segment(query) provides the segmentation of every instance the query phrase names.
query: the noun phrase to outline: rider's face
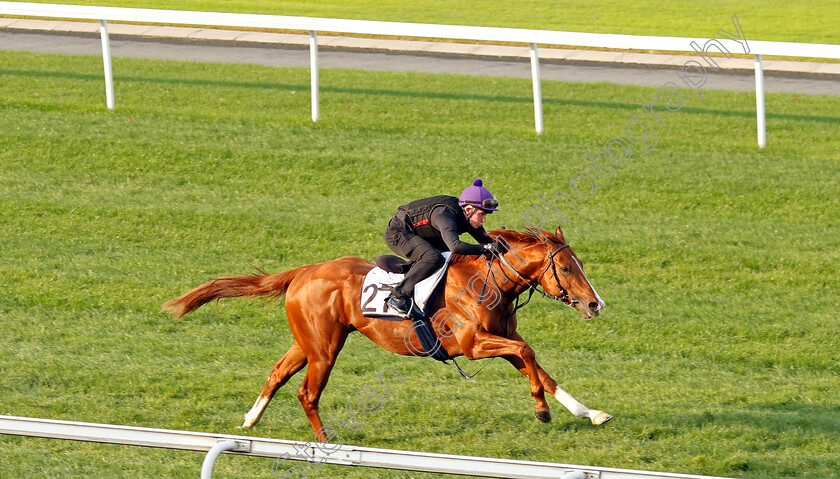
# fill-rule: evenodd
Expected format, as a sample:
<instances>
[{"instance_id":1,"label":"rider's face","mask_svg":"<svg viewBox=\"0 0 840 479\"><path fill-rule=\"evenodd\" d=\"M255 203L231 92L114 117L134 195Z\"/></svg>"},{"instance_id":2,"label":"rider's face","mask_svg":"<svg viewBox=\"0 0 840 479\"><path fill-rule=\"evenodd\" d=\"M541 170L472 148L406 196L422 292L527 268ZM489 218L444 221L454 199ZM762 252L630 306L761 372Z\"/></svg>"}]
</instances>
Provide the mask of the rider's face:
<instances>
[{"instance_id":1,"label":"rider's face","mask_svg":"<svg viewBox=\"0 0 840 479\"><path fill-rule=\"evenodd\" d=\"M465 207L465 212L470 224L474 228L478 228L482 226L486 220L487 212L483 210L470 206Z\"/></svg>"}]
</instances>

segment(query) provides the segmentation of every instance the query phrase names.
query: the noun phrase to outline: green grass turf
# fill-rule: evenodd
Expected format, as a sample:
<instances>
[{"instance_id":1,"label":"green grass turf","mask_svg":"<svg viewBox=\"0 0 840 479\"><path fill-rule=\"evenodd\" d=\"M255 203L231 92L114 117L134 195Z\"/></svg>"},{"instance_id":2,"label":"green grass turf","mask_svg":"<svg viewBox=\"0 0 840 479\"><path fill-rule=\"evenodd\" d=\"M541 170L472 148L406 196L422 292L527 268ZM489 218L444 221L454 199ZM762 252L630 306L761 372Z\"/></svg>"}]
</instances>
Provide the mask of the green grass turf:
<instances>
[{"instance_id":1,"label":"green grass turf","mask_svg":"<svg viewBox=\"0 0 840 479\"><path fill-rule=\"evenodd\" d=\"M223 0L183 0L176 3L157 0L58 0L53 3L268 14L447 24L491 26L603 33L668 36L698 36L702 38L714 38L720 29L732 31L731 17L737 14L747 39L817 43L840 43L840 32L836 27L840 22L840 10L836 1L812 2L776 0L760 1L709 0L704 2L680 1L659 2L651 1L623 1L599 0L587 2L540 0L501 2L490 0L472 0L457 2L438 0L415 1L393 0L349 0L325 2L270 0L237 1Z\"/></svg>"},{"instance_id":2,"label":"green grass turf","mask_svg":"<svg viewBox=\"0 0 840 479\"><path fill-rule=\"evenodd\" d=\"M307 69L115 59L117 111L105 110L100 58L2 52L0 92L0 414L311 440L313 434L296 398L300 376L280 390L255 431L237 430L272 366L292 342L280 302L228 300L174 322L158 311L161 303L213 277L250 272L254 264L273 272L349 254L370 258L387 251L381 232L397 205L425 195L458 192L479 175L502 202L502 211L491 216L487 226L521 228L517 218L542 195L568 189L569 178L641 108L656 88L544 82L546 134L534 135L529 80L333 70L322 71L322 121L310 122ZM756 149L753 93L709 91L705 99L692 98L679 112L664 113L657 147L648 153L637 152L570 215L564 231L608 306L603 315L589 322L555 302L536 299L523 311L520 329L547 370L582 403L615 414L616 420L599 429L574 418L552 400L554 422L537 423L525 378L497 360L470 382L438 362L390 355L359 334L351 335L321 402L323 418L343 417L343 405L387 363L407 377L381 410L362 417L358 431L341 430L346 443L364 446L750 478L840 477L840 398L837 308L840 259L840 97L767 94L768 149ZM0 436L0 477L196 477L203 457L197 453ZM216 466L216 477L271 477L272 460L224 456ZM428 477L421 474L328 466L309 477Z\"/></svg>"}]
</instances>

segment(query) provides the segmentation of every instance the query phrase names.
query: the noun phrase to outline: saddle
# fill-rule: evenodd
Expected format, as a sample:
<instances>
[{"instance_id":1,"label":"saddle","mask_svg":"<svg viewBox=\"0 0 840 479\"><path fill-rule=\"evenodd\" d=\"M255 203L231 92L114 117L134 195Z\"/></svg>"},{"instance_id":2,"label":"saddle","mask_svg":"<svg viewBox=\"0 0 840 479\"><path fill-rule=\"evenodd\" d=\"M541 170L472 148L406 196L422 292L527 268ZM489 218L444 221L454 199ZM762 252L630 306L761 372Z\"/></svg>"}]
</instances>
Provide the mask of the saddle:
<instances>
[{"instance_id":1,"label":"saddle","mask_svg":"<svg viewBox=\"0 0 840 479\"><path fill-rule=\"evenodd\" d=\"M371 317L380 317L391 320L404 320L385 302L395 287L404 279L404 272L408 271L410 263L398 257L390 255L381 255L376 258L377 267L369 271L366 275L362 286L361 299L361 310L363 315ZM428 277L416 284L414 291L414 304L420 314L425 315L427 302L445 274L452 252L443 252L444 265Z\"/></svg>"},{"instance_id":2,"label":"saddle","mask_svg":"<svg viewBox=\"0 0 840 479\"><path fill-rule=\"evenodd\" d=\"M373 317L385 320L401 321L407 319L397 314L386 302L394 287L402 281L405 273L409 270L411 263L392 255L380 255L374 260L377 267L368 272L363 282L361 294L361 311L364 316ZM409 315L413 323L413 328L427 355L444 362L451 358L441 346L441 342L435 335L429 320L427 308L431 303L430 299L442 283L452 252L443 252L444 265L429 277L421 281L415 286L412 308Z\"/></svg>"},{"instance_id":3,"label":"saddle","mask_svg":"<svg viewBox=\"0 0 840 479\"><path fill-rule=\"evenodd\" d=\"M375 258L375 264L384 271L397 274L403 274L407 273L412 263L399 257L392 255L380 255Z\"/></svg>"}]
</instances>

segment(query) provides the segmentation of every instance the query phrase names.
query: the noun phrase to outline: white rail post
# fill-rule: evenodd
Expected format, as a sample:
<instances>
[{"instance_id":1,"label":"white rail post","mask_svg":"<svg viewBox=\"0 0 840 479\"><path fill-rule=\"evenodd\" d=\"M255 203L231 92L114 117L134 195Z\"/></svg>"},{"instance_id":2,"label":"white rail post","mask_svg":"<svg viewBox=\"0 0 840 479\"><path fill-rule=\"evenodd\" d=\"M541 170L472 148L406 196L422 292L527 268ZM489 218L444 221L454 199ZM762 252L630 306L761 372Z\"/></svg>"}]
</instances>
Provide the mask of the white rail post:
<instances>
[{"instance_id":1,"label":"white rail post","mask_svg":"<svg viewBox=\"0 0 840 479\"><path fill-rule=\"evenodd\" d=\"M109 110L115 110L115 101L113 79L110 44L107 23L104 19L100 21L100 27L102 50L106 92L106 105Z\"/></svg>"},{"instance_id":2,"label":"white rail post","mask_svg":"<svg viewBox=\"0 0 840 479\"><path fill-rule=\"evenodd\" d=\"M318 55L317 32L313 30L310 33L310 57L311 79L311 110L313 122L317 122L319 118L319 78Z\"/></svg>"},{"instance_id":3,"label":"white rail post","mask_svg":"<svg viewBox=\"0 0 840 479\"><path fill-rule=\"evenodd\" d=\"M531 67L533 88L535 121L535 127L537 134L542 134L544 130L541 89L541 85L539 65L539 57L536 43L530 43L530 49Z\"/></svg>"},{"instance_id":4,"label":"white rail post","mask_svg":"<svg viewBox=\"0 0 840 479\"><path fill-rule=\"evenodd\" d=\"M755 55L755 71L756 93L757 134L758 138L758 144L760 148L766 148L766 142L765 108L764 81L761 55Z\"/></svg>"},{"instance_id":5,"label":"white rail post","mask_svg":"<svg viewBox=\"0 0 840 479\"><path fill-rule=\"evenodd\" d=\"M220 442L209 450L203 461L200 478L203 479L211 479L215 461L222 452L236 449L239 446L235 440L227 440Z\"/></svg>"}]
</instances>

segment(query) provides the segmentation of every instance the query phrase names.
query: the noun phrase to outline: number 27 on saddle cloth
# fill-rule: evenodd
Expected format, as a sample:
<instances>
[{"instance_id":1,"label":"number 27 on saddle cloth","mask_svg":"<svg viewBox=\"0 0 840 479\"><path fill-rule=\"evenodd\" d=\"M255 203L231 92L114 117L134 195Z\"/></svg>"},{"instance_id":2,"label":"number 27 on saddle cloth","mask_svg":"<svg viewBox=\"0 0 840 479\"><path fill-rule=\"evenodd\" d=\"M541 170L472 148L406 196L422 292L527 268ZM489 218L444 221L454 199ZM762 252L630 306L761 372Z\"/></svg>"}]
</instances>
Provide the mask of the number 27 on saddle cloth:
<instances>
[{"instance_id":1,"label":"number 27 on saddle cloth","mask_svg":"<svg viewBox=\"0 0 840 479\"><path fill-rule=\"evenodd\" d=\"M362 288L361 297L361 311L364 316L373 317L383 317L383 319L405 319L398 316L394 310L387 305L386 300L391 293L392 289L403 280L404 275L387 271L379 267L374 267L365 277ZM452 252L442 252L444 259L444 265L430 276L416 284L414 292L414 304L421 312L425 311L426 303L445 274Z\"/></svg>"}]
</instances>

